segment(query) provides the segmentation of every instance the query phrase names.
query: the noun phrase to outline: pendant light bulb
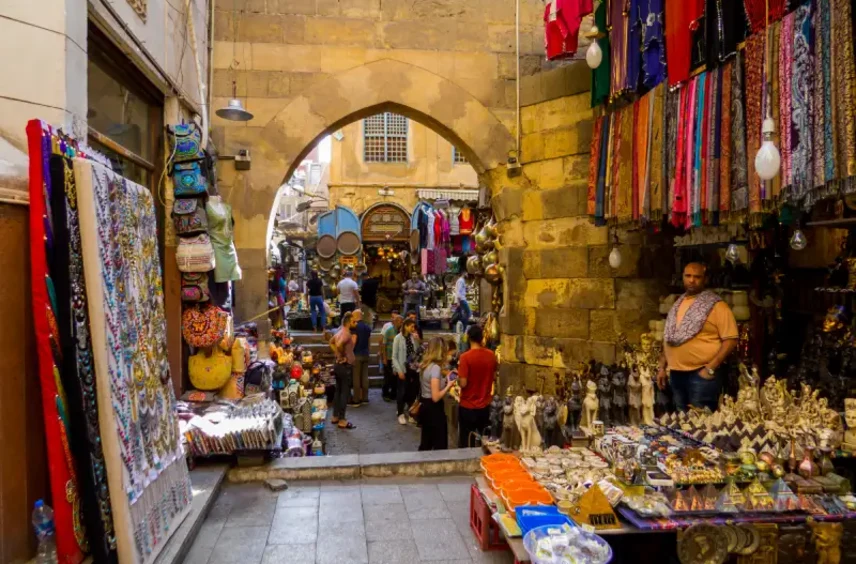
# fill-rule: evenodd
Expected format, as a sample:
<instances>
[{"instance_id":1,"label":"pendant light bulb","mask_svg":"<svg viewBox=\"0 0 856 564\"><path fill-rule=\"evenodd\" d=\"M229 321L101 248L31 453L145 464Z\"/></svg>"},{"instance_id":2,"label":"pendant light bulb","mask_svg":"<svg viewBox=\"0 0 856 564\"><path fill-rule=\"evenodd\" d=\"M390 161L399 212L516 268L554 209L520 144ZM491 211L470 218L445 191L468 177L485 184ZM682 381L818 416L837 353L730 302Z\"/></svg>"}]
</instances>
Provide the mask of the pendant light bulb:
<instances>
[{"instance_id":1,"label":"pendant light bulb","mask_svg":"<svg viewBox=\"0 0 856 564\"><path fill-rule=\"evenodd\" d=\"M613 269L617 269L621 266L622 262L622 256L620 251L617 245L612 248L608 258L609 264Z\"/></svg>"},{"instance_id":2,"label":"pendant light bulb","mask_svg":"<svg viewBox=\"0 0 856 564\"><path fill-rule=\"evenodd\" d=\"M603 54L602 50L598 43L597 36L599 33L598 27L593 26L590 33L592 37L592 42L587 49L585 57L587 65L592 69L598 68L602 62Z\"/></svg>"},{"instance_id":3,"label":"pendant light bulb","mask_svg":"<svg viewBox=\"0 0 856 564\"><path fill-rule=\"evenodd\" d=\"M792 249L796 251L800 251L805 249L808 243L807 239L802 231L798 228L797 228L790 239L789 244Z\"/></svg>"},{"instance_id":4,"label":"pendant light bulb","mask_svg":"<svg viewBox=\"0 0 856 564\"><path fill-rule=\"evenodd\" d=\"M762 129L763 137L763 142L755 157L755 169L759 177L763 180L770 180L776 176L780 171L781 157L779 152L772 139L772 135L775 131L775 125L773 119L768 117L764 120Z\"/></svg>"},{"instance_id":5,"label":"pendant light bulb","mask_svg":"<svg viewBox=\"0 0 856 564\"><path fill-rule=\"evenodd\" d=\"M735 243L730 243L726 251L725 256L726 260L727 260L733 264L739 263L740 256L739 249Z\"/></svg>"}]
</instances>

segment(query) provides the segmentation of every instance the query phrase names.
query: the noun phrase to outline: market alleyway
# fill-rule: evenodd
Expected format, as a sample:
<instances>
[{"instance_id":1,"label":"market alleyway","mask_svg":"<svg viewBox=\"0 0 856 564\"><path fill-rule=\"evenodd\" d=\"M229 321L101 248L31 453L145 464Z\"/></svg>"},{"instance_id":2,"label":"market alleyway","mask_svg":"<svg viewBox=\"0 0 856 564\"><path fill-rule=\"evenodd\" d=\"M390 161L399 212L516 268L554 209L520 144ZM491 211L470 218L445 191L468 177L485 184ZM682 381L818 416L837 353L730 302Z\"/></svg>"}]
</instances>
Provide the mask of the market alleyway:
<instances>
[{"instance_id":1,"label":"market alleyway","mask_svg":"<svg viewBox=\"0 0 856 564\"><path fill-rule=\"evenodd\" d=\"M469 527L469 495L472 478L468 476L453 477L409 479L367 479L351 481L292 482L288 490L278 493L271 492L261 483L225 485L200 531L184 564L423 564L512 564L511 552L481 552Z\"/></svg>"},{"instance_id":2,"label":"market alleyway","mask_svg":"<svg viewBox=\"0 0 856 564\"><path fill-rule=\"evenodd\" d=\"M417 450L420 442L420 429L414 425L400 425L396 420L396 403L383 401L380 388L371 388L369 392L369 403L356 408L347 408L347 417L357 428L353 430L345 431L337 429L333 424L328 423L325 429L327 444L327 453L333 455L364 454L372 454L396 452L411 452ZM328 410L328 418L332 416L332 410Z\"/></svg>"}]
</instances>

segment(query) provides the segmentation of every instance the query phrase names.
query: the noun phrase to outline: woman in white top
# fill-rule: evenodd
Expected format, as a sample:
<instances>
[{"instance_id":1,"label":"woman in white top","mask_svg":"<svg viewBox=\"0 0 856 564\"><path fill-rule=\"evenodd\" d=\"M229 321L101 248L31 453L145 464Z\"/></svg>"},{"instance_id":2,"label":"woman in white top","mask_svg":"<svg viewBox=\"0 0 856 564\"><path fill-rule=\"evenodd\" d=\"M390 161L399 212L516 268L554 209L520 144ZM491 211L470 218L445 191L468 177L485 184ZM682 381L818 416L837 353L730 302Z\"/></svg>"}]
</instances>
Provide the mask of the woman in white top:
<instances>
[{"instance_id":1,"label":"woman in white top","mask_svg":"<svg viewBox=\"0 0 856 564\"><path fill-rule=\"evenodd\" d=\"M448 437L447 424L443 399L454 384L453 380L447 382L442 369L446 362L448 352L446 343L441 337L434 337L429 343L420 365L421 403L419 416L422 427L421 441L419 451L432 450L448 449Z\"/></svg>"}]
</instances>

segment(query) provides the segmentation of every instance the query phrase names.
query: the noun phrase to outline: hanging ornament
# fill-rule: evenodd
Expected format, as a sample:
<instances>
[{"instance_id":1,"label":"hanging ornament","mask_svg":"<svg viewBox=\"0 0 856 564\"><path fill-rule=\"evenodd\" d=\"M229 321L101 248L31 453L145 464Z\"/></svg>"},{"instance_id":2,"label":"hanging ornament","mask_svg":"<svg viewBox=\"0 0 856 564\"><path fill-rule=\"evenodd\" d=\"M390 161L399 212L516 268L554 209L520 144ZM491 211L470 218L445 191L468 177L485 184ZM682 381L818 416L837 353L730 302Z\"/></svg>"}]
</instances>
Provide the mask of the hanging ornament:
<instances>
[{"instance_id":1,"label":"hanging ornament","mask_svg":"<svg viewBox=\"0 0 856 564\"><path fill-rule=\"evenodd\" d=\"M617 269L621 266L622 262L622 256L620 251L617 245L612 248L608 258L611 268Z\"/></svg>"},{"instance_id":2,"label":"hanging ornament","mask_svg":"<svg viewBox=\"0 0 856 564\"><path fill-rule=\"evenodd\" d=\"M597 26L593 26L589 34L593 39L586 52L586 64L592 69L598 68L602 62L603 54L597 40L597 36L599 33Z\"/></svg>"},{"instance_id":3,"label":"hanging ornament","mask_svg":"<svg viewBox=\"0 0 856 564\"><path fill-rule=\"evenodd\" d=\"M763 142L758 152L755 157L755 169L759 177L763 180L771 180L779 173L781 162L780 154L772 139L772 135L775 131L775 125L773 119L768 116L764 121L762 126Z\"/></svg>"},{"instance_id":4,"label":"hanging ornament","mask_svg":"<svg viewBox=\"0 0 856 564\"><path fill-rule=\"evenodd\" d=\"M796 251L800 251L805 249L808 243L807 239L801 229L797 228L790 239L789 244L792 249Z\"/></svg>"},{"instance_id":5,"label":"hanging ornament","mask_svg":"<svg viewBox=\"0 0 856 564\"><path fill-rule=\"evenodd\" d=\"M736 244L733 242L729 244L725 254L726 261L727 260L733 264L736 264L740 259L740 255L739 250Z\"/></svg>"}]
</instances>

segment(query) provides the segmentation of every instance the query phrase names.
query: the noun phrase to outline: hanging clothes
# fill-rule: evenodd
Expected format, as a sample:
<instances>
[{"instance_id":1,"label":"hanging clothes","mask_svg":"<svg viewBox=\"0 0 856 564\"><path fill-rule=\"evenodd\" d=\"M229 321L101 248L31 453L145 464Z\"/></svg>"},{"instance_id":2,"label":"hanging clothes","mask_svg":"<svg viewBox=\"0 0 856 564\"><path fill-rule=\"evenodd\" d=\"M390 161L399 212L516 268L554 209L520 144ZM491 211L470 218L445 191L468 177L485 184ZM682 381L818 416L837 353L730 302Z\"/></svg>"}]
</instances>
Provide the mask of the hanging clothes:
<instances>
[{"instance_id":1,"label":"hanging clothes","mask_svg":"<svg viewBox=\"0 0 856 564\"><path fill-rule=\"evenodd\" d=\"M645 217L650 220L659 222L662 218L664 193L664 158L665 122L664 118L665 96L666 88L662 81L651 93L651 108L648 159L648 168L646 184L648 184L645 202Z\"/></svg>"},{"instance_id":2,"label":"hanging clothes","mask_svg":"<svg viewBox=\"0 0 856 564\"><path fill-rule=\"evenodd\" d=\"M637 3L638 17L638 23L642 29L642 82L645 87L650 89L661 83L665 79L666 71L666 57L664 41L664 0L648 0Z\"/></svg>"},{"instance_id":3,"label":"hanging clothes","mask_svg":"<svg viewBox=\"0 0 856 564\"><path fill-rule=\"evenodd\" d=\"M597 182L600 160L602 156L600 151L603 127L606 117L602 116L595 119L590 150L589 174L587 188L587 214L591 217L595 219Z\"/></svg>"},{"instance_id":4,"label":"hanging clothes","mask_svg":"<svg viewBox=\"0 0 856 564\"><path fill-rule=\"evenodd\" d=\"M763 69L765 34L756 34L749 37L746 43L745 54L745 81L746 115L747 153L753 160L760 147L761 141L761 129L763 118L763 105L764 79ZM762 192L761 181L756 172L753 165L749 167L749 213L758 216L762 211Z\"/></svg>"},{"instance_id":5,"label":"hanging clothes","mask_svg":"<svg viewBox=\"0 0 856 564\"><path fill-rule=\"evenodd\" d=\"M791 186L791 194L794 201L802 202L813 187L813 162L815 158L813 133L814 97L812 89L814 76L813 35L813 18L812 5L808 3L799 7L783 20L782 38L792 38L792 41L782 41L786 55L780 67L787 70L787 80L781 90L780 100L785 99L786 103L781 105L782 113L786 117L781 144L788 147L787 161L783 160L783 166L787 162L786 185Z\"/></svg>"},{"instance_id":6,"label":"hanging clothes","mask_svg":"<svg viewBox=\"0 0 856 564\"><path fill-rule=\"evenodd\" d=\"M473 232L474 226L474 215L472 211L468 206L464 206L459 215L458 221L459 223L459 231L461 235L469 235Z\"/></svg>"},{"instance_id":7,"label":"hanging clothes","mask_svg":"<svg viewBox=\"0 0 856 564\"><path fill-rule=\"evenodd\" d=\"M577 53L580 26L583 17L591 13L593 9L593 0L551 0L546 5L544 14L546 54L548 60L553 60L572 57Z\"/></svg>"},{"instance_id":8,"label":"hanging clothes","mask_svg":"<svg viewBox=\"0 0 856 564\"><path fill-rule=\"evenodd\" d=\"M594 107L602 104L608 101L610 93L611 73L611 50L609 36L607 32L607 1L601 1L594 13L594 22L603 37L594 40L597 41L602 53L602 62L597 68L592 70L591 101L591 106Z\"/></svg>"},{"instance_id":9,"label":"hanging clothes","mask_svg":"<svg viewBox=\"0 0 856 564\"><path fill-rule=\"evenodd\" d=\"M611 75L610 98L614 99L623 94L627 89L629 66L628 52L629 36L629 10L625 10L625 4L630 0L613 0L609 3L608 25L610 32L611 64Z\"/></svg>"},{"instance_id":10,"label":"hanging clothes","mask_svg":"<svg viewBox=\"0 0 856 564\"><path fill-rule=\"evenodd\" d=\"M814 55L816 63L814 67L814 90L813 95L815 112L813 116L812 133L815 156L813 166L814 185L818 190L810 194L807 204L812 203L816 198L821 197L822 188L834 178L834 151L832 143L832 88L831 75L832 71L831 20L831 0L814 0L816 14L814 36Z\"/></svg>"},{"instance_id":11,"label":"hanging clothes","mask_svg":"<svg viewBox=\"0 0 856 564\"><path fill-rule=\"evenodd\" d=\"M459 218L460 210L456 206L452 206L449 210L448 218L449 222L449 232L451 237L454 237L460 235L460 225Z\"/></svg>"},{"instance_id":12,"label":"hanging clothes","mask_svg":"<svg viewBox=\"0 0 856 564\"><path fill-rule=\"evenodd\" d=\"M430 209L427 209L426 212L427 217L426 238L426 243L424 247L429 250L433 250L435 245L434 244L436 216L434 212Z\"/></svg>"},{"instance_id":13,"label":"hanging clothes","mask_svg":"<svg viewBox=\"0 0 856 564\"><path fill-rule=\"evenodd\" d=\"M434 239L434 247L437 248L443 245L443 224L444 218L443 213L439 210L435 210L434 214L435 216L433 235Z\"/></svg>"},{"instance_id":14,"label":"hanging clothes","mask_svg":"<svg viewBox=\"0 0 856 564\"><path fill-rule=\"evenodd\" d=\"M856 103L856 62L854 58L853 16L851 0L832 0L832 27L831 32L835 79L833 83L835 87L833 113L835 119L834 126L837 164L835 177L843 181L841 188L846 193L852 193L855 187L852 180L856 174L856 115L853 108Z\"/></svg>"},{"instance_id":15,"label":"hanging clothes","mask_svg":"<svg viewBox=\"0 0 856 564\"><path fill-rule=\"evenodd\" d=\"M743 0L746 17L748 21L750 33L755 34L764 30L768 23L771 24L780 20L784 16L787 4L787 0Z\"/></svg>"},{"instance_id":16,"label":"hanging clothes","mask_svg":"<svg viewBox=\"0 0 856 564\"><path fill-rule=\"evenodd\" d=\"M733 61L728 61L723 65L720 79L721 89L721 100L719 121L720 134L719 187L720 193L719 201L720 219L727 219L731 208L731 180L732 136L732 113L731 106Z\"/></svg>"},{"instance_id":17,"label":"hanging clothes","mask_svg":"<svg viewBox=\"0 0 856 564\"><path fill-rule=\"evenodd\" d=\"M731 121L731 148L730 187L732 196L731 201L731 212L739 215L732 219L738 219L749 209L749 164L747 142L746 115L746 106L744 101L745 87L745 51L739 51L732 66L731 79L730 105Z\"/></svg>"},{"instance_id":18,"label":"hanging clothes","mask_svg":"<svg viewBox=\"0 0 856 564\"><path fill-rule=\"evenodd\" d=\"M707 63L709 69L715 68L735 55L738 47L745 39L748 31L744 5L742 1L728 0L706 0L706 7L705 11Z\"/></svg>"},{"instance_id":19,"label":"hanging clothes","mask_svg":"<svg viewBox=\"0 0 856 564\"><path fill-rule=\"evenodd\" d=\"M673 86L685 81L689 78L691 68L693 32L703 14L704 6L703 0L665 0L665 36L667 68L669 84Z\"/></svg>"}]
</instances>

